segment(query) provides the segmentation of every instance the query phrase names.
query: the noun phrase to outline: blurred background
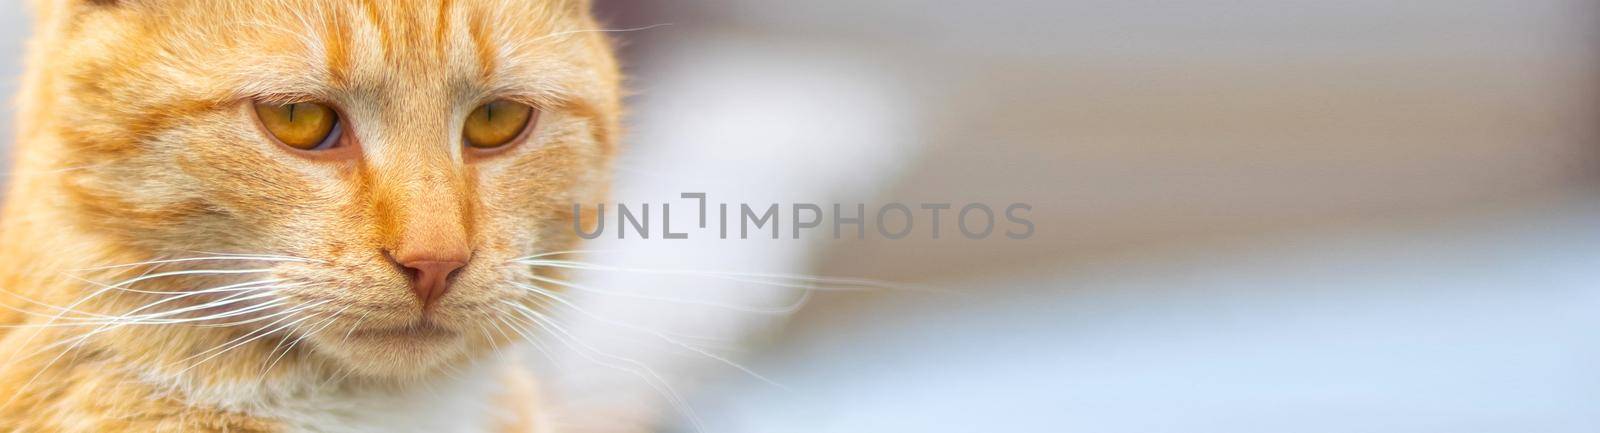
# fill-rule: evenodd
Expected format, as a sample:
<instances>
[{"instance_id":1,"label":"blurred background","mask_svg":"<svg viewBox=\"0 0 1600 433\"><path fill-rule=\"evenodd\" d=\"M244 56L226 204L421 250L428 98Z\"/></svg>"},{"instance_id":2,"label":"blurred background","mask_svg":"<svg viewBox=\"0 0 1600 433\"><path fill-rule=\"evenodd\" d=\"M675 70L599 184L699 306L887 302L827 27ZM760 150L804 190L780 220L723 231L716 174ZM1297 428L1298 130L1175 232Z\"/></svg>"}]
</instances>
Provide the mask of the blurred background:
<instances>
[{"instance_id":1,"label":"blurred background","mask_svg":"<svg viewBox=\"0 0 1600 433\"><path fill-rule=\"evenodd\" d=\"M582 260L614 268L583 274L567 319L581 347L548 340L535 356L556 406L551 422L569 431L768 432L1600 432L1600 230L1600 2L1572 0L1340 1L929 1L596 0L597 12L623 46L632 91L627 155L618 163L616 202L675 203L674 221L694 221L682 192L705 192L712 203L945 203L1030 204L1031 238L966 240L951 226L937 239L922 231L906 238L737 240L600 239ZM728 277L730 271L864 278L899 283L896 289L799 290ZM15 54L27 29L20 13L6 12L1 42Z\"/></svg>"}]
</instances>

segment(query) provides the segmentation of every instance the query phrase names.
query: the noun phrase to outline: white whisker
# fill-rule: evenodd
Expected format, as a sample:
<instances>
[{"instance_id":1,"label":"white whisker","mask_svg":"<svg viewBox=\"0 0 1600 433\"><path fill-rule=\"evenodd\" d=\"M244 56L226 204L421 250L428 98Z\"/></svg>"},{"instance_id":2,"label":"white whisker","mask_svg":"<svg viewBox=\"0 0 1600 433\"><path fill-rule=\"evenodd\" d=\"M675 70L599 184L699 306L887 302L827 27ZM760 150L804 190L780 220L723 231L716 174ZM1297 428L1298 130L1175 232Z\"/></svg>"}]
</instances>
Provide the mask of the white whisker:
<instances>
[{"instance_id":1,"label":"white whisker","mask_svg":"<svg viewBox=\"0 0 1600 433\"><path fill-rule=\"evenodd\" d=\"M637 361L610 354L599 350L577 338L550 318L527 307L510 301L503 301L504 304L511 306L536 325L545 330L580 355L594 363L637 375L664 397L690 422L696 432L704 432L703 424L688 402L652 369ZM626 368L595 359L590 353L630 365L636 369ZM589 351L579 350L580 347Z\"/></svg>"},{"instance_id":2,"label":"white whisker","mask_svg":"<svg viewBox=\"0 0 1600 433\"><path fill-rule=\"evenodd\" d=\"M155 260L125 264L101 266L77 269L74 271L86 271L107 270L152 265L193 262L216 261L266 261L289 262L314 262L313 260L283 256L237 255L218 255L206 257L193 257Z\"/></svg>"},{"instance_id":3,"label":"white whisker","mask_svg":"<svg viewBox=\"0 0 1600 433\"><path fill-rule=\"evenodd\" d=\"M508 261L508 263L512 263L520 261L537 259L545 257L558 255L577 254L604 253L615 252L615 250L565 250L563 251L554 251L537 254L521 257Z\"/></svg>"},{"instance_id":4,"label":"white whisker","mask_svg":"<svg viewBox=\"0 0 1600 433\"><path fill-rule=\"evenodd\" d=\"M671 23L660 23L652 25L620 29L591 29L573 30L549 33L532 41L537 41L545 39L575 34L590 33L620 33L641 31L674 25Z\"/></svg>"},{"instance_id":5,"label":"white whisker","mask_svg":"<svg viewBox=\"0 0 1600 433\"><path fill-rule=\"evenodd\" d=\"M585 316L602 323L651 335L671 344L701 355L739 370L752 377L784 390L788 390L789 388L753 371L742 365L698 347L678 341L664 332L632 324L605 318L581 308L550 291L530 285L515 283L515 285L555 301Z\"/></svg>"},{"instance_id":6,"label":"white whisker","mask_svg":"<svg viewBox=\"0 0 1600 433\"><path fill-rule=\"evenodd\" d=\"M536 276L529 277L544 282L580 291L602 295L661 302L721 309L746 313L769 315L789 315L802 308L813 293L802 289L800 298L786 305L777 307L757 307L709 301L704 301L672 298L597 289L574 283Z\"/></svg>"},{"instance_id":7,"label":"white whisker","mask_svg":"<svg viewBox=\"0 0 1600 433\"><path fill-rule=\"evenodd\" d=\"M331 314L322 323L315 325L311 331L304 332L298 337L280 354L269 363L263 370L260 380L264 383L266 379L266 375L270 373L272 369L282 358L286 356L292 351L308 336L313 335L322 331L336 321L351 306L347 306ZM278 350L276 345L273 350L267 354L270 355ZM279 346L283 345L281 340Z\"/></svg>"},{"instance_id":8,"label":"white whisker","mask_svg":"<svg viewBox=\"0 0 1600 433\"><path fill-rule=\"evenodd\" d=\"M285 312L284 317L274 321L260 328L212 349L186 358L179 362L187 362L192 359L210 353L205 358L191 364L178 372L180 375L214 358L243 345L283 330L316 316L308 316L288 322L275 328L269 328L284 320L292 318L298 313L324 304L331 301L321 301L316 303L300 306Z\"/></svg>"},{"instance_id":9,"label":"white whisker","mask_svg":"<svg viewBox=\"0 0 1600 433\"><path fill-rule=\"evenodd\" d=\"M579 270L621 272L646 274L703 277L789 288L812 290L860 290L873 289L907 291L939 291L934 289L901 285L866 279L783 274L710 271L621 267L563 260L517 260L512 262L526 265Z\"/></svg>"}]
</instances>

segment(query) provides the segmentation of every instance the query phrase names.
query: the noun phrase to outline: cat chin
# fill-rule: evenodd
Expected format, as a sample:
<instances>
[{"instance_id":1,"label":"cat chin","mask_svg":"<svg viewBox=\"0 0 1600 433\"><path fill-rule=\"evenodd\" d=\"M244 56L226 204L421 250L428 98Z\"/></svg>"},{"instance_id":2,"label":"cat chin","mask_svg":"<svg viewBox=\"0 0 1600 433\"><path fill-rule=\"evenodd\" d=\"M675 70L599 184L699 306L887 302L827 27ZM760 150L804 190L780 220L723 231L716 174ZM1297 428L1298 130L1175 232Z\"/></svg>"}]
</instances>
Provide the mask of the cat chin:
<instances>
[{"instance_id":1,"label":"cat chin","mask_svg":"<svg viewBox=\"0 0 1600 433\"><path fill-rule=\"evenodd\" d=\"M363 335L352 334L349 338L339 335L316 344L318 351L332 358L343 367L356 374L370 378L389 379L416 379L433 377L440 371L469 357L470 349L467 338L458 334L442 335L418 335L395 331L384 331L380 330Z\"/></svg>"}]
</instances>

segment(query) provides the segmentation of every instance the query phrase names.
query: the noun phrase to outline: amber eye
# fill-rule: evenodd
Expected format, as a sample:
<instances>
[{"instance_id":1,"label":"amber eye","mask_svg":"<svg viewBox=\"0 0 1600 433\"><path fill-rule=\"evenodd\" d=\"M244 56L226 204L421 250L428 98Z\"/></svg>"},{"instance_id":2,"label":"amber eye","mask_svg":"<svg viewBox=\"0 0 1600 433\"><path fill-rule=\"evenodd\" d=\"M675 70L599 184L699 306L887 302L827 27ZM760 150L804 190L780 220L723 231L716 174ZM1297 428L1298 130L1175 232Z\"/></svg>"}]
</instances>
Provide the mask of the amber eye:
<instances>
[{"instance_id":1,"label":"amber eye","mask_svg":"<svg viewBox=\"0 0 1600 433\"><path fill-rule=\"evenodd\" d=\"M464 129L464 139L469 146L480 149L490 149L503 146L518 138L532 123L536 113L533 108L525 104L504 100L499 100L479 107L466 118Z\"/></svg>"},{"instance_id":2,"label":"amber eye","mask_svg":"<svg viewBox=\"0 0 1600 433\"><path fill-rule=\"evenodd\" d=\"M279 141L292 148L303 150L320 150L333 147L338 142L339 116L333 109L325 105L316 103L299 103L285 104L255 103L255 110L264 128Z\"/></svg>"}]
</instances>

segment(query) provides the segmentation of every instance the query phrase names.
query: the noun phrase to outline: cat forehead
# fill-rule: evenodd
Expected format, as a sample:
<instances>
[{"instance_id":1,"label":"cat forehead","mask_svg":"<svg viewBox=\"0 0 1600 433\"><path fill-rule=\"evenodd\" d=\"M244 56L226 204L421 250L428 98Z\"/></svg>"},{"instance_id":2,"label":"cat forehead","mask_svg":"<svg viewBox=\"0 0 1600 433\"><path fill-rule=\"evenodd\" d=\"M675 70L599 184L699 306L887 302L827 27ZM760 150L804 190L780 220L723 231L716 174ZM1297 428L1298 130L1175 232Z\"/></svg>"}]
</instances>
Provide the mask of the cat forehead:
<instances>
[{"instance_id":1,"label":"cat forehead","mask_svg":"<svg viewBox=\"0 0 1600 433\"><path fill-rule=\"evenodd\" d=\"M272 0L245 2L173 1L152 0L131 13L155 20L168 56L191 59L210 59L198 67L229 76L258 92L314 95L334 89L389 87L411 91L457 88L463 83L492 92L532 94L557 92L561 73L582 67L574 64L584 53L567 44L588 25L585 6L576 1L522 0Z\"/></svg>"}]
</instances>

